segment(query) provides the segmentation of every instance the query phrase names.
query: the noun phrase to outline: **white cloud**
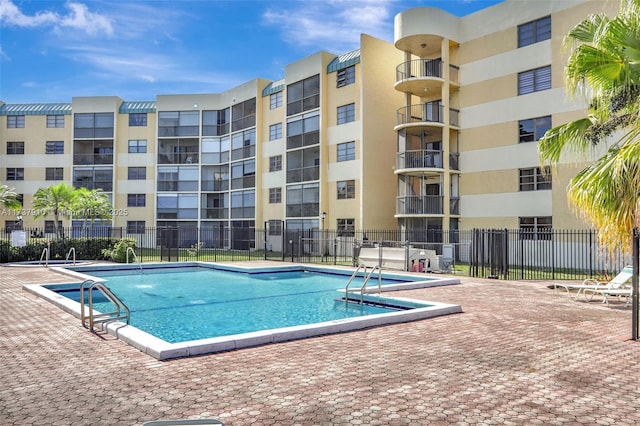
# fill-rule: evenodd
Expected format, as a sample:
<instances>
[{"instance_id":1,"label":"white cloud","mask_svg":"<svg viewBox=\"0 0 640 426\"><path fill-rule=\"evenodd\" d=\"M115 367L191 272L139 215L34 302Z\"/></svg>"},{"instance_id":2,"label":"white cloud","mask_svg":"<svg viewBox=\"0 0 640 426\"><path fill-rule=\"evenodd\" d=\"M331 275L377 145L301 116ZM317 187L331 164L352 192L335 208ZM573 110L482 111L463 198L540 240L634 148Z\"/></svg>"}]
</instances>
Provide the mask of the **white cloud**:
<instances>
[{"instance_id":1,"label":"white cloud","mask_svg":"<svg viewBox=\"0 0 640 426\"><path fill-rule=\"evenodd\" d=\"M64 28L71 28L90 35L111 35L113 31L111 20L97 13L91 12L86 5L80 3L70 2L65 5L69 11L66 15L61 15L52 11L40 11L32 15L26 15L10 0L0 0L0 24L8 26L31 28L43 27Z\"/></svg>"},{"instance_id":2,"label":"white cloud","mask_svg":"<svg viewBox=\"0 0 640 426\"><path fill-rule=\"evenodd\" d=\"M282 28L283 33L282 37L286 42L304 47L317 46L330 51L338 53L358 46L360 34L365 33L391 41L393 34L393 24L390 14L390 0L335 0L328 2L303 2L287 3L287 11L269 9L262 15L266 24Z\"/></svg>"}]
</instances>

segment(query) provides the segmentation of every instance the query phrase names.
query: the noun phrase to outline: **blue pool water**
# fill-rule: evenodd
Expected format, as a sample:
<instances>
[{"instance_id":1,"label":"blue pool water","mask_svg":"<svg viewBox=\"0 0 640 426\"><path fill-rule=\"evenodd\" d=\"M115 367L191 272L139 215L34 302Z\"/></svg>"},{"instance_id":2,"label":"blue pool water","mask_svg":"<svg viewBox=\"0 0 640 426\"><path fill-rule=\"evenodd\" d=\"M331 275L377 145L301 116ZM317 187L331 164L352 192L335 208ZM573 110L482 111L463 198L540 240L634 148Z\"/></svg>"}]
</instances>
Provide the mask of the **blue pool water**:
<instances>
[{"instance_id":1,"label":"blue pool water","mask_svg":"<svg viewBox=\"0 0 640 426\"><path fill-rule=\"evenodd\" d=\"M90 275L106 280L106 285L131 309L131 325L168 342L173 343L300 325L389 312L394 310L374 306L346 304L335 299L343 296L335 290L344 289L350 275L326 273L301 270L291 271L248 273L201 267L115 271L90 271ZM106 303L95 303L101 300L97 296L94 300L94 308L107 313L113 307ZM57 291L62 295L79 301L79 291ZM350 288L360 288L364 278L357 277ZM382 284L397 284L399 279L384 279ZM376 277L367 286L378 286ZM408 277L404 282L416 280Z\"/></svg>"}]
</instances>

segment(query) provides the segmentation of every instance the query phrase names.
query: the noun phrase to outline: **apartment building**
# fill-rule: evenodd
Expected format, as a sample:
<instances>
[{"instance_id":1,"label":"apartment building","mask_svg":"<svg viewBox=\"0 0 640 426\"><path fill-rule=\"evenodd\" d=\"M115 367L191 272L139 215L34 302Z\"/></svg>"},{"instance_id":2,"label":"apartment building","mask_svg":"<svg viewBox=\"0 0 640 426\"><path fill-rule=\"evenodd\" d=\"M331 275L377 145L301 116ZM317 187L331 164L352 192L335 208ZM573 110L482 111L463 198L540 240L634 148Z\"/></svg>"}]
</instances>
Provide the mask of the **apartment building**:
<instances>
[{"instance_id":1,"label":"apartment building","mask_svg":"<svg viewBox=\"0 0 640 426\"><path fill-rule=\"evenodd\" d=\"M100 188L110 196L113 208L110 222L101 225L126 229L127 234L139 234L151 227L182 229L182 238L201 241L208 246L231 245L229 229L238 235L237 242L250 240L241 235L252 229L267 227L274 238L270 248L278 249L283 228L298 230L338 229L343 235L354 235L354 229L395 227L393 173L395 152L394 116L402 101L402 95L393 91L394 78L391 64L403 57L392 44L363 34L359 49L340 55L320 52L285 66L284 78L278 81L256 79L219 94L157 95L155 100L130 101L115 97L74 97L69 104L0 104L0 123L3 151L0 160L1 180L22 195L24 227L42 227L45 233L53 232L53 217L36 219L31 210L35 190L62 182L91 189ZM3 228L12 229L17 221L14 214L5 210ZM63 226L79 225L83 217L64 218Z\"/></svg>"},{"instance_id":2,"label":"apartment building","mask_svg":"<svg viewBox=\"0 0 640 426\"><path fill-rule=\"evenodd\" d=\"M132 101L114 97L72 97L70 104L0 104L0 179L23 195L23 225L53 231L52 217L37 220L30 213L35 190L60 182L105 190L113 201L113 214L108 226L126 229L129 234L144 233L148 227L181 228L206 245L228 244L229 229L241 234L255 228L268 228L271 248L278 250L283 228L297 230L335 229L351 237L357 229L397 229L408 231L486 228L546 229L586 227L567 204L565 187L581 167L569 159L550 175L540 169L536 142L549 128L584 115L584 107L566 96L563 84L563 68L568 53L561 44L570 28L592 13L617 14L619 1L506 1L462 18L428 7L407 10L396 15L394 44L362 34L359 49L339 55L319 52L286 66L281 81L256 79L219 94L161 94L151 101ZM0 218L0 226L10 230L16 223L15 215L5 210Z\"/></svg>"}]
</instances>

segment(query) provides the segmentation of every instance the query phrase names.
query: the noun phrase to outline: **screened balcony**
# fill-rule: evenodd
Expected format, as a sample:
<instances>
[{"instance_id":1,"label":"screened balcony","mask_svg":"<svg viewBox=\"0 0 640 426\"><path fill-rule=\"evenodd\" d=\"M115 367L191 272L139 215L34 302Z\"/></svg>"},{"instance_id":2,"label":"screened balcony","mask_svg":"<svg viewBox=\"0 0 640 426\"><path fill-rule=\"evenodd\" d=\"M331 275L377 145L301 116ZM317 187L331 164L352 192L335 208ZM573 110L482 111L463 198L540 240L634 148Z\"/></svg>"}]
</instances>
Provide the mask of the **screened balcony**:
<instances>
[{"instance_id":1,"label":"screened balcony","mask_svg":"<svg viewBox=\"0 0 640 426\"><path fill-rule=\"evenodd\" d=\"M397 198L396 214L400 215L443 214L443 196L439 195L425 195L421 196L402 196Z\"/></svg>"},{"instance_id":2,"label":"screened balcony","mask_svg":"<svg viewBox=\"0 0 640 426\"><path fill-rule=\"evenodd\" d=\"M421 168L419 169L428 168L443 168L443 154L441 150L434 150L426 149L424 150L414 150L397 153L397 169Z\"/></svg>"}]
</instances>

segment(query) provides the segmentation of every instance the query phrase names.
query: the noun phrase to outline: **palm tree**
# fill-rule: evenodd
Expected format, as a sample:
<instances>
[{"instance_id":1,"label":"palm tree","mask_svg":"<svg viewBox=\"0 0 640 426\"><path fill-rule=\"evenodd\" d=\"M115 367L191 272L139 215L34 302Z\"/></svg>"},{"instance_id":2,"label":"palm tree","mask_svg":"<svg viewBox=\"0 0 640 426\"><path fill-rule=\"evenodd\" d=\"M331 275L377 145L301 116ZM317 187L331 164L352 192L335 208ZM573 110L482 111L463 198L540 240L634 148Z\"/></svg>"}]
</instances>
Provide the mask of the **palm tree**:
<instances>
[{"instance_id":1,"label":"palm tree","mask_svg":"<svg viewBox=\"0 0 640 426\"><path fill-rule=\"evenodd\" d=\"M3 184L0 187L0 205L12 210L16 211L21 209L22 205L18 199L18 195L13 188Z\"/></svg>"},{"instance_id":2,"label":"palm tree","mask_svg":"<svg viewBox=\"0 0 640 426\"><path fill-rule=\"evenodd\" d=\"M73 208L75 218L83 218L81 234L83 234L86 228L87 222L93 223L96 219L103 220L107 220L111 218L110 213L112 209L111 203L106 193L104 193L102 189L94 189L92 190L82 187L75 190L75 198Z\"/></svg>"},{"instance_id":3,"label":"palm tree","mask_svg":"<svg viewBox=\"0 0 640 426\"><path fill-rule=\"evenodd\" d=\"M621 0L620 11L616 17L610 18L602 14L590 16L573 28L565 38L566 45L573 48L565 72L565 84L567 91L574 95L580 95L589 105L586 117L550 129L539 142L541 163L557 164L564 153L587 155L596 146L610 144L605 155L588 165L571 180L567 190L570 203L585 219L597 228L601 242L611 249L620 248L627 250L631 247L633 229L640 226L640 97L640 0Z\"/></svg>"},{"instance_id":4,"label":"palm tree","mask_svg":"<svg viewBox=\"0 0 640 426\"><path fill-rule=\"evenodd\" d=\"M34 195L33 207L36 212L35 218L48 216L50 214L54 216L54 227L56 236L61 236L61 229L59 229L59 222L61 217L69 217L71 214L71 209L75 200L75 191L73 187L65 183L43 188L38 189Z\"/></svg>"}]
</instances>

